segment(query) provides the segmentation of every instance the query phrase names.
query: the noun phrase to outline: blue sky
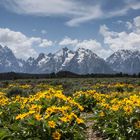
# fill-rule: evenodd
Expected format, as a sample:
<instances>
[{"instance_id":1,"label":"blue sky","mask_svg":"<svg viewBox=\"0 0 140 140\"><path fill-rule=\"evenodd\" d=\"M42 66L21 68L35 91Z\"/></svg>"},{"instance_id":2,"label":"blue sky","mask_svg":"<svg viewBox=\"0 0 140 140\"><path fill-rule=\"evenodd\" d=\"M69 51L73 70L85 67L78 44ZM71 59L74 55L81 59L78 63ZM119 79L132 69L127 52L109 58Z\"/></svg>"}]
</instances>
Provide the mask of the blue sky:
<instances>
[{"instance_id":1,"label":"blue sky","mask_svg":"<svg viewBox=\"0 0 140 140\"><path fill-rule=\"evenodd\" d=\"M12 49L16 56L20 58L26 59L30 56L36 57L38 53L43 52L47 53L51 52L55 52L59 49L66 46L73 50L75 50L80 47L90 49L101 57L105 58L114 52L120 49L140 49L140 0L0 0L0 44L5 45Z\"/></svg>"}]
</instances>

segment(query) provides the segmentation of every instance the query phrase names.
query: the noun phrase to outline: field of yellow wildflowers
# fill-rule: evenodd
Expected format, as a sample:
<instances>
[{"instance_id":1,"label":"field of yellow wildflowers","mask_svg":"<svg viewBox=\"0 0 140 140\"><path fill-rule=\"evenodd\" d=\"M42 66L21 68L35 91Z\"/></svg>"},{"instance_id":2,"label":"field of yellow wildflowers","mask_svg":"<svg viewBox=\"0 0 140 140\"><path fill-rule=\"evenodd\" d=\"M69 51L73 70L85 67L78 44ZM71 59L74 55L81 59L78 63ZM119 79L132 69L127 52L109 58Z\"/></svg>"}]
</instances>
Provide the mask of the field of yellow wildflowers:
<instances>
[{"instance_id":1,"label":"field of yellow wildflowers","mask_svg":"<svg viewBox=\"0 0 140 140\"><path fill-rule=\"evenodd\" d=\"M0 140L68 140L84 140L89 139L88 128L87 122L90 121L92 127L92 131L96 133L101 139L122 140L139 140L140 136L140 84L139 79L109 79L105 79L61 79L41 80L5 81L1 81L0 90ZM89 137L92 139L92 136Z\"/></svg>"}]
</instances>

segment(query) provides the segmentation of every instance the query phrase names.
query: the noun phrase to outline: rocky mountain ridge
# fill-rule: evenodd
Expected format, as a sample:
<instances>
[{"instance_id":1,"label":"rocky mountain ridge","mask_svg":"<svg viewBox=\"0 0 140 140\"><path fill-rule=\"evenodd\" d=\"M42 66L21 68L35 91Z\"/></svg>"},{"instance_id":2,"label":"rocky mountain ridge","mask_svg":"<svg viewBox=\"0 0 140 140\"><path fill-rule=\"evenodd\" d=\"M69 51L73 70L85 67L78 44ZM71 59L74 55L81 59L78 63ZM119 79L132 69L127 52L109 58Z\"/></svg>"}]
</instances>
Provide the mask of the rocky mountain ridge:
<instances>
[{"instance_id":1,"label":"rocky mountain ridge","mask_svg":"<svg viewBox=\"0 0 140 140\"><path fill-rule=\"evenodd\" d=\"M50 53L48 54L40 53L38 57L37 58L33 58L31 57L26 60L17 59L12 51L7 47L2 47L0 44L0 72L9 72L13 71L13 72L34 73L49 73L63 71L68 71L80 74L84 74L99 73L108 74L116 72L130 73L128 74L135 73L139 73L140 71L140 52L136 50L135 51L129 50L120 50L114 53L105 60L101 58L90 50L88 49L80 48L75 51L70 50L66 47L61 49L55 53L54 54Z\"/></svg>"}]
</instances>

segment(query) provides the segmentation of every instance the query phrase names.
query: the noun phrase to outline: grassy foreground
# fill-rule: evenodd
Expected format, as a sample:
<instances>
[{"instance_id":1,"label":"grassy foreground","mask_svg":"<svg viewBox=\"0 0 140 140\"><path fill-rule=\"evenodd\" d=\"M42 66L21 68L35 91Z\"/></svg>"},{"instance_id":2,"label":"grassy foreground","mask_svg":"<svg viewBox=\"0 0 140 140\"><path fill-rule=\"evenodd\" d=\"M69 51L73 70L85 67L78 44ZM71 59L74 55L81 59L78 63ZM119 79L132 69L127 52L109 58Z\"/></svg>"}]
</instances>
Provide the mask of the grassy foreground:
<instances>
[{"instance_id":1,"label":"grassy foreground","mask_svg":"<svg viewBox=\"0 0 140 140\"><path fill-rule=\"evenodd\" d=\"M102 139L131 140L138 140L140 136L140 80L136 78L115 78L117 79L109 78L104 78L70 79L65 79L24 80L6 81L1 81L0 84L0 140L63 140L67 139L72 140L80 140L91 139L97 135ZM89 134L92 130L95 136Z\"/></svg>"}]
</instances>

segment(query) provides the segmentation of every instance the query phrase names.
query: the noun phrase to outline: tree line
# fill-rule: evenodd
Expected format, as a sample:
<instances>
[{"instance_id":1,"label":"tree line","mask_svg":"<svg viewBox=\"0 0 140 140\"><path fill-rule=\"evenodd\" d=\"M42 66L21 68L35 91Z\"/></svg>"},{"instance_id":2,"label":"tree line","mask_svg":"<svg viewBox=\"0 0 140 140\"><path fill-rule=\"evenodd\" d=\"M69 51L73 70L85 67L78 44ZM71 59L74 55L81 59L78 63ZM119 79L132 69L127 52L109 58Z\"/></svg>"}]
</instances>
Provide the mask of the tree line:
<instances>
[{"instance_id":1,"label":"tree line","mask_svg":"<svg viewBox=\"0 0 140 140\"><path fill-rule=\"evenodd\" d=\"M120 72L121 73L109 74L93 74L95 73L91 74L78 74L67 71L61 71L57 73L43 74L37 74L21 73L10 72L4 73L0 73L0 80L9 80L24 79L38 79L53 78L104 78L119 77L125 77L140 78L140 73L136 74L135 73L133 74L127 74Z\"/></svg>"}]
</instances>

